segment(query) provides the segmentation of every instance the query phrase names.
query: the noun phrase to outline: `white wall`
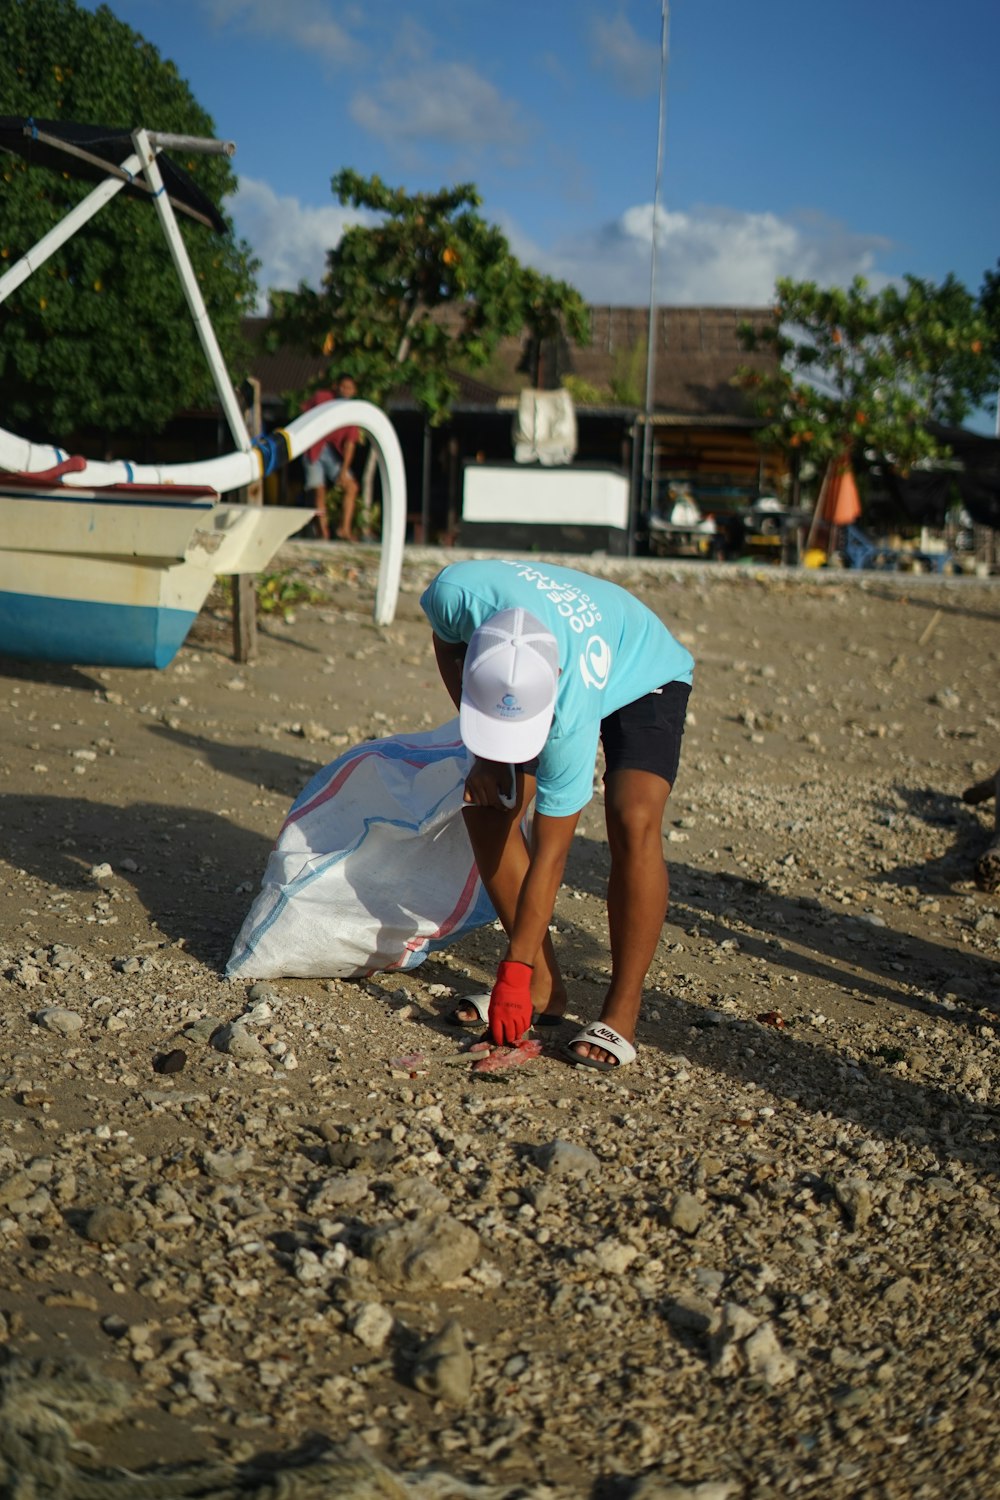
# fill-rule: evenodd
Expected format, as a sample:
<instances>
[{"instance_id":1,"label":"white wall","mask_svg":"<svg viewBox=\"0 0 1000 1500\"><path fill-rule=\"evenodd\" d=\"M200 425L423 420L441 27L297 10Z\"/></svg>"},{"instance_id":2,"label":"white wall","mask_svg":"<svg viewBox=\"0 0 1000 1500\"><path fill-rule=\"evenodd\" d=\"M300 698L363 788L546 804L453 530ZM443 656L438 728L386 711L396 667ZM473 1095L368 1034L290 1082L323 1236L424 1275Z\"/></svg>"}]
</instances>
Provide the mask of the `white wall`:
<instances>
[{"instance_id":1,"label":"white wall","mask_svg":"<svg viewBox=\"0 0 1000 1500\"><path fill-rule=\"evenodd\" d=\"M627 529L628 523L629 484L625 475L609 470L476 465L469 465L464 472L462 517L467 522L512 522L554 525L567 524Z\"/></svg>"}]
</instances>

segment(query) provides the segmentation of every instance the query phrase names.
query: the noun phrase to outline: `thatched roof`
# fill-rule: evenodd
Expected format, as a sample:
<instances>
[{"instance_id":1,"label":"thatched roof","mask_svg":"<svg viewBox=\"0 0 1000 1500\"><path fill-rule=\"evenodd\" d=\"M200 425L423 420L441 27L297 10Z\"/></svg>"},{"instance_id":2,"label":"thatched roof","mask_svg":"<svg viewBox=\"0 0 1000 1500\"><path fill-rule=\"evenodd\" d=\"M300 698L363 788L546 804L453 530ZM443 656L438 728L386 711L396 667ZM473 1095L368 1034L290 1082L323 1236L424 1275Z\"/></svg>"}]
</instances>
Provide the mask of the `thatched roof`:
<instances>
[{"instance_id":1,"label":"thatched roof","mask_svg":"<svg viewBox=\"0 0 1000 1500\"><path fill-rule=\"evenodd\" d=\"M664 307L656 309L654 361L654 410L668 414L703 417L749 415L746 398L731 382L740 365L770 370L775 364L773 355L750 354L740 345L738 326L744 321L758 328L774 320L770 309L735 307ZM591 344L572 351L573 372L594 385L608 385L627 360L627 351L637 350L645 356L649 310L619 307L591 307ZM645 393L645 367L643 363L641 389Z\"/></svg>"},{"instance_id":2,"label":"thatched roof","mask_svg":"<svg viewBox=\"0 0 1000 1500\"><path fill-rule=\"evenodd\" d=\"M740 365L763 369L774 368L774 357L769 353L748 354L741 346L737 328L745 321L759 328L773 319L771 310L758 307L662 307L655 310L654 409L661 414L681 418L747 421L751 414L745 396L731 382ZM589 345L569 349L570 374L600 393L598 405L620 409L643 407L646 379L648 310L643 308L591 306L590 313L591 336ZM487 369L471 374L455 371L460 386L456 407L491 409L506 405L529 380L518 368L524 354L524 338L503 340ZM275 400L306 388L326 371L325 360L285 347L273 353L257 353L251 362L252 373L261 381L263 399ZM264 317L245 320L247 335L258 347L269 321ZM401 391L389 405L408 406L407 392Z\"/></svg>"},{"instance_id":3,"label":"thatched roof","mask_svg":"<svg viewBox=\"0 0 1000 1500\"><path fill-rule=\"evenodd\" d=\"M243 332L253 351L250 362L250 373L260 381L263 401L278 400L289 394L303 391L325 371L326 361L286 345L271 353L263 349L263 342L272 321L267 317L248 317L243 320Z\"/></svg>"}]
</instances>

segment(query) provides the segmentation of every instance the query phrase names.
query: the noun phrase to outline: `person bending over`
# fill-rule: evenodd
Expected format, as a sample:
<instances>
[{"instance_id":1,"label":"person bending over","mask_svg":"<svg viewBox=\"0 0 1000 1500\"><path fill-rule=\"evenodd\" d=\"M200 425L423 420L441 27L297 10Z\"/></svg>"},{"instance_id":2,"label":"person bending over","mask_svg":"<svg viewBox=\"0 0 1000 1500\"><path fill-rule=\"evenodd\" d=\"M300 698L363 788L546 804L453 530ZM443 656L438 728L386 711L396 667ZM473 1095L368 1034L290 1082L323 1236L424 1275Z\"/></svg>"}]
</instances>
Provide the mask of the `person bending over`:
<instances>
[{"instance_id":1,"label":"person bending over","mask_svg":"<svg viewBox=\"0 0 1000 1500\"><path fill-rule=\"evenodd\" d=\"M551 1023L563 1015L568 999L548 929L579 814L591 799L598 742L603 745L606 828L611 860L607 902L612 973L599 1018L566 1044L567 1056L578 1065L607 1070L635 1061L635 1032L643 989L668 907L669 881L662 850L662 817L677 771L687 703L693 678L694 660L653 612L618 585L558 565L506 559L452 564L441 571L422 596L442 680L458 711L462 741L476 759L465 783L465 819L478 870L509 941L487 1006L463 1001L455 1017L464 1025L484 1016L495 1044L515 1043L537 1017ZM534 798L530 840L524 838L521 823Z\"/></svg>"}]
</instances>

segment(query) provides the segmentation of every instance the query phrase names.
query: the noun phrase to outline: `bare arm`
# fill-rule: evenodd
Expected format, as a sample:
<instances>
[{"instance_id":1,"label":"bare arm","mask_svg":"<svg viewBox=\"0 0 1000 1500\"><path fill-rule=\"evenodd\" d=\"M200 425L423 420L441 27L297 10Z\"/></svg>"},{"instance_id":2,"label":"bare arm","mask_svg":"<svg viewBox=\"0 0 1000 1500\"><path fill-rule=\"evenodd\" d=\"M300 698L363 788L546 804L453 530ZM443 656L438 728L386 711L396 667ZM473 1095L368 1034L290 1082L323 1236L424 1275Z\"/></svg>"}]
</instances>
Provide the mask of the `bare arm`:
<instances>
[{"instance_id":1,"label":"bare arm","mask_svg":"<svg viewBox=\"0 0 1000 1500\"><path fill-rule=\"evenodd\" d=\"M445 641L434 633L433 644L438 669L444 685L456 709L460 707L462 683L462 673L467 648L464 643L453 644Z\"/></svg>"},{"instance_id":2,"label":"bare arm","mask_svg":"<svg viewBox=\"0 0 1000 1500\"><path fill-rule=\"evenodd\" d=\"M568 853L580 813L559 817L536 813L532 822L532 842L529 867L520 892L513 928L510 934L507 958L521 963L534 964L547 932L552 916Z\"/></svg>"}]
</instances>

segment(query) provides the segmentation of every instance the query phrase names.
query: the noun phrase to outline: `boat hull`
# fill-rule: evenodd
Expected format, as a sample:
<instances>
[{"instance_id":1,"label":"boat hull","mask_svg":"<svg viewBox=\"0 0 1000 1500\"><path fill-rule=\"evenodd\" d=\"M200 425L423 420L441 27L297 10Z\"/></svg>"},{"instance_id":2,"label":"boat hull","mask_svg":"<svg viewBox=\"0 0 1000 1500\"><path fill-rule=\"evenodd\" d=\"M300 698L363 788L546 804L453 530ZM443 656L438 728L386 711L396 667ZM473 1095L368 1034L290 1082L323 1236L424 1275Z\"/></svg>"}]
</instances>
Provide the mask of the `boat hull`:
<instances>
[{"instance_id":1,"label":"boat hull","mask_svg":"<svg viewBox=\"0 0 1000 1500\"><path fill-rule=\"evenodd\" d=\"M0 596L0 654L19 660L98 666L166 668L185 640L197 613L161 607L130 606L97 601L85 601L4 591Z\"/></svg>"},{"instance_id":2,"label":"boat hull","mask_svg":"<svg viewBox=\"0 0 1000 1500\"><path fill-rule=\"evenodd\" d=\"M24 490L0 495L0 654L18 659L100 666L165 667L177 655L217 576L256 572L265 567L278 546L312 516L308 511L184 500L174 505L163 493L133 497L93 494L68 502L64 494L24 496ZM157 555L140 555L142 547L157 548Z\"/></svg>"}]
</instances>

